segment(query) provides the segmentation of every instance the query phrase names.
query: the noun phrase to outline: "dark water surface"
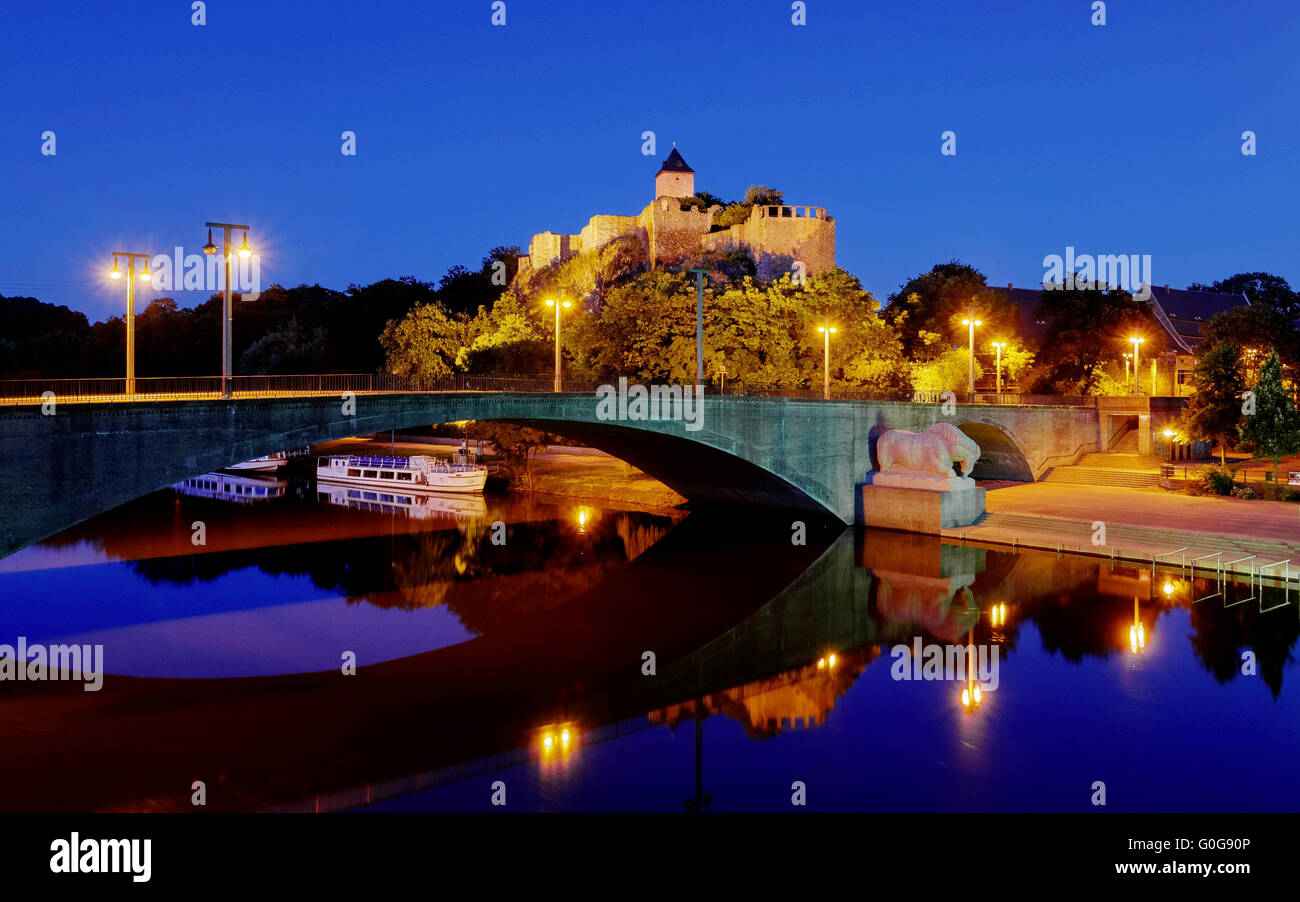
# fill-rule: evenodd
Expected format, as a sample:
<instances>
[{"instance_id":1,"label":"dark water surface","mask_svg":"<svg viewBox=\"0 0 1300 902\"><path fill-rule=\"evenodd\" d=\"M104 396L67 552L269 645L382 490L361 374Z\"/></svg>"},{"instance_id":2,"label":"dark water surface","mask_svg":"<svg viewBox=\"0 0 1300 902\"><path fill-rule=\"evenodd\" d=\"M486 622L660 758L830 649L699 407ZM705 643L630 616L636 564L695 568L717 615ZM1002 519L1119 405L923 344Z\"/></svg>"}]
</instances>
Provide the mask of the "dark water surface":
<instances>
[{"instance_id":1,"label":"dark water surface","mask_svg":"<svg viewBox=\"0 0 1300 902\"><path fill-rule=\"evenodd\" d=\"M76 682L0 682L1 810L189 810L192 781L206 783L209 809L489 810L504 789L507 810L789 810L801 782L808 810L1090 810L1100 781L1110 810L1295 810L1300 807L1296 593L1168 571L1078 557L946 545L933 538L809 523L807 545L792 544L791 517L747 513L651 513L506 498L438 499L411 508L320 492L310 483L280 480L275 491L219 500L170 490L154 494L0 562L0 643L103 645L105 674L99 693ZM971 647L991 669L975 702L976 678L897 679L917 672L900 647ZM356 656L357 674L342 673L348 654Z\"/></svg>"}]
</instances>

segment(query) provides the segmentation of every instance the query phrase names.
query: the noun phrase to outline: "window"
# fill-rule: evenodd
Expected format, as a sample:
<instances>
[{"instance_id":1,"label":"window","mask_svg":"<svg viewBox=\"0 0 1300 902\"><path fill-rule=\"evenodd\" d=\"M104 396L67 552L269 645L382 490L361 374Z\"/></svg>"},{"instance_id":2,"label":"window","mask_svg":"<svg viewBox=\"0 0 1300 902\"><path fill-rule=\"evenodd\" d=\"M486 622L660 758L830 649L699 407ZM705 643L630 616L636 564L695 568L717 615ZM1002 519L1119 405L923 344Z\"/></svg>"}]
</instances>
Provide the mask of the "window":
<instances>
[{"instance_id":1,"label":"window","mask_svg":"<svg viewBox=\"0 0 1300 902\"><path fill-rule=\"evenodd\" d=\"M367 470L364 473L365 478L375 479L379 476L376 470Z\"/></svg>"},{"instance_id":2,"label":"window","mask_svg":"<svg viewBox=\"0 0 1300 902\"><path fill-rule=\"evenodd\" d=\"M329 493L325 492L318 492L318 501L329 501L330 497Z\"/></svg>"},{"instance_id":3,"label":"window","mask_svg":"<svg viewBox=\"0 0 1300 902\"><path fill-rule=\"evenodd\" d=\"M381 479L393 480L395 476L394 472L386 470L379 473Z\"/></svg>"},{"instance_id":4,"label":"window","mask_svg":"<svg viewBox=\"0 0 1300 902\"><path fill-rule=\"evenodd\" d=\"M397 476L398 481L412 481L412 474L408 472L399 472Z\"/></svg>"},{"instance_id":5,"label":"window","mask_svg":"<svg viewBox=\"0 0 1300 902\"><path fill-rule=\"evenodd\" d=\"M331 461L327 458L320 458L318 461L318 467L327 467L331 466Z\"/></svg>"},{"instance_id":6,"label":"window","mask_svg":"<svg viewBox=\"0 0 1300 902\"><path fill-rule=\"evenodd\" d=\"M357 490L347 490L347 497L351 499L360 499L361 493Z\"/></svg>"},{"instance_id":7,"label":"window","mask_svg":"<svg viewBox=\"0 0 1300 902\"><path fill-rule=\"evenodd\" d=\"M352 468L347 469L347 475L351 477L360 477L362 472L358 469Z\"/></svg>"},{"instance_id":8,"label":"window","mask_svg":"<svg viewBox=\"0 0 1300 902\"><path fill-rule=\"evenodd\" d=\"M383 493L381 493L380 497L380 501L389 503L393 503L394 499L394 495Z\"/></svg>"},{"instance_id":9,"label":"window","mask_svg":"<svg viewBox=\"0 0 1300 902\"><path fill-rule=\"evenodd\" d=\"M362 497L366 500L370 500L372 501L377 499L377 494L374 492L365 492Z\"/></svg>"}]
</instances>

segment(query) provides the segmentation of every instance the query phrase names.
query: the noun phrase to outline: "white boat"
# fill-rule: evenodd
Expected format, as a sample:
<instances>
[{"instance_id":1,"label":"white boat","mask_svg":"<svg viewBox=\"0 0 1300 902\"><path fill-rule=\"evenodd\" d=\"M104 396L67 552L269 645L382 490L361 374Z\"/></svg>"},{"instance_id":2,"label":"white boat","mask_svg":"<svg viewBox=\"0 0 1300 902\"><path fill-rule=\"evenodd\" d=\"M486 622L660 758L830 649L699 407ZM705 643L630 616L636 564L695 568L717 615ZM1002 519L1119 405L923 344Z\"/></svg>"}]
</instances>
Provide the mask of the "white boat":
<instances>
[{"instance_id":1,"label":"white boat","mask_svg":"<svg viewBox=\"0 0 1300 902\"><path fill-rule=\"evenodd\" d=\"M474 522L483 518L487 512L486 503L482 496L463 493L452 495L426 491L399 490L389 485L384 490L363 488L321 478L317 484L317 501L356 509L401 514L414 519L449 519L459 522Z\"/></svg>"},{"instance_id":2,"label":"white boat","mask_svg":"<svg viewBox=\"0 0 1300 902\"><path fill-rule=\"evenodd\" d=\"M469 463L451 463L431 456L417 455L409 458L331 455L317 459L317 479L331 482L384 489L426 490L448 493L482 493L488 473L487 467Z\"/></svg>"},{"instance_id":3,"label":"white boat","mask_svg":"<svg viewBox=\"0 0 1300 902\"><path fill-rule=\"evenodd\" d=\"M246 470L265 471L274 470L285 464L291 459L311 454L311 448L288 450L258 457L251 460L237 463L224 468L228 470Z\"/></svg>"}]
</instances>

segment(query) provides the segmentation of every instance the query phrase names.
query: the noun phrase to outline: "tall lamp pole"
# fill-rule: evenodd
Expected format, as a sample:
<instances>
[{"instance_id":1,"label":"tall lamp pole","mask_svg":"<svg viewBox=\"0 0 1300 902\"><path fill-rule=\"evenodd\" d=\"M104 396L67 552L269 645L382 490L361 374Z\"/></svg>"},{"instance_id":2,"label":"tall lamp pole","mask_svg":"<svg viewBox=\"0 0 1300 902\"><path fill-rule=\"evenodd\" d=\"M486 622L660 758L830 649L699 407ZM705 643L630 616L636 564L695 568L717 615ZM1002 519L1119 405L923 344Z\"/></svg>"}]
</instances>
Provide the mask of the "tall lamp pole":
<instances>
[{"instance_id":1,"label":"tall lamp pole","mask_svg":"<svg viewBox=\"0 0 1300 902\"><path fill-rule=\"evenodd\" d=\"M703 357L703 291L704 277L708 270L703 268L693 268L688 271L696 274L697 286L697 316L696 379L697 393L703 393L703 374L704 370Z\"/></svg>"},{"instance_id":2,"label":"tall lamp pole","mask_svg":"<svg viewBox=\"0 0 1300 902\"><path fill-rule=\"evenodd\" d=\"M133 262L138 258L144 260L144 271L137 276L142 281L147 282L151 281L148 266L149 255L129 252L113 252L114 266L108 275L117 281L123 277L118 265L118 257L127 259L127 293L125 322L126 332L126 353L125 394L135 395L135 338L134 315L134 290L137 277Z\"/></svg>"},{"instance_id":3,"label":"tall lamp pole","mask_svg":"<svg viewBox=\"0 0 1300 902\"><path fill-rule=\"evenodd\" d=\"M553 391L557 393L562 392L561 335L561 309L567 309L571 307L571 302L567 300L558 303L552 299L547 299L545 302L548 307L553 307L555 311L555 351L554 382Z\"/></svg>"},{"instance_id":4,"label":"tall lamp pole","mask_svg":"<svg viewBox=\"0 0 1300 902\"><path fill-rule=\"evenodd\" d=\"M204 253L210 256L216 253L216 247L212 241L211 228L223 228L223 254L225 262L225 272L222 319L222 397L228 399L233 395L233 335L231 238L233 230L240 230L244 232L242 245L237 252L242 259L247 259L251 254L247 241L248 226L244 225L215 222L207 222L208 240L203 249Z\"/></svg>"},{"instance_id":5,"label":"tall lamp pole","mask_svg":"<svg viewBox=\"0 0 1300 902\"><path fill-rule=\"evenodd\" d=\"M1139 352L1140 346L1145 340L1141 337L1135 336L1128 339L1133 345L1133 373L1134 395L1140 395L1140 370L1139 366L1140 356Z\"/></svg>"},{"instance_id":6,"label":"tall lamp pole","mask_svg":"<svg viewBox=\"0 0 1300 902\"><path fill-rule=\"evenodd\" d=\"M975 364L974 349L974 331L976 327L982 325L981 321L974 318L973 312L969 318L963 320L961 324L969 326L969 390L971 403L974 397Z\"/></svg>"},{"instance_id":7,"label":"tall lamp pole","mask_svg":"<svg viewBox=\"0 0 1300 902\"><path fill-rule=\"evenodd\" d=\"M824 334L824 399L829 399L829 347L830 335L837 331L836 327L831 327L829 323L818 327L818 331Z\"/></svg>"},{"instance_id":8,"label":"tall lamp pole","mask_svg":"<svg viewBox=\"0 0 1300 902\"><path fill-rule=\"evenodd\" d=\"M1000 362L1002 350L1006 347L1006 342L992 342L996 352L996 390L999 397L1002 392L1002 388Z\"/></svg>"}]
</instances>

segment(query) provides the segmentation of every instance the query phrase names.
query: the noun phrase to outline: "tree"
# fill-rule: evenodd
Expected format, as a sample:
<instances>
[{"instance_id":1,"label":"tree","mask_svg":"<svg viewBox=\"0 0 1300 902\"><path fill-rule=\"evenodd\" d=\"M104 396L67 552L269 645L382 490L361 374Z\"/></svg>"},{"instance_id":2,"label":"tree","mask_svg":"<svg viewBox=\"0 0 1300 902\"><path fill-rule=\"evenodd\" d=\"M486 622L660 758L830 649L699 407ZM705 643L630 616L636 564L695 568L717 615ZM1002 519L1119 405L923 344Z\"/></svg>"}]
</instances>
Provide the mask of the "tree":
<instances>
[{"instance_id":1,"label":"tree","mask_svg":"<svg viewBox=\"0 0 1300 902\"><path fill-rule=\"evenodd\" d=\"M1201 326L1201 333L1206 343L1227 342L1241 349L1247 366L1247 377L1257 377L1257 371L1270 347L1276 351L1284 365L1294 367L1300 364L1300 335L1289 318L1273 307L1262 305L1241 305L1216 314Z\"/></svg>"},{"instance_id":2,"label":"tree","mask_svg":"<svg viewBox=\"0 0 1300 902\"><path fill-rule=\"evenodd\" d=\"M884 315L898 333L905 353L913 360L924 361L940 355L955 345L966 345L969 340L968 327L961 322L972 315L983 324L977 330L977 341L983 336L1005 336L1015 334L1019 326L1019 311L1011 301L987 287L985 276L975 268L956 260L934 266L930 271L911 279L890 296Z\"/></svg>"},{"instance_id":3,"label":"tree","mask_svg":"<svg viewBox=\"0 0 1300 902\"><path fill-rule=\"evenodd\" d=\"M713 229L719 230L748 221L754 206L783 205L783 191L763 185L756 186L751 185L742 201L729 203L714 216Z\"/></svg>"},{"instance_id":4,"label":"tree","mask_svg":"<svg viewBox=\"0 0 1300 902\"><path fill-rule=\"evenodd\" d=\"M1177 426L1178 430L1192 438L1206 440L1220 444L1221 465L1226 466L1226 444L1237 437L1242 414L1242 396L1244 388L1239 349L1225 342L1218 342L1202 350L1197 360L1193 374L1194 392Z\"/></svg>"},{"instance_id":5,"label":"tree","mask_svg":"<svg viewBox=\"0 0 1300 902\"><path fill-rule=\"evenodd\" d=\"M947 391L964 392L968 389L970 369L970 357L968 349L951 349L928 361L913 365L911 373L912 388L916 391L937 392ZM977 360L975 364L975 374L977 379L983 375L983 369Z\"/></svg>"},{"instance_id":6,"label":"tree","mask_svg":"<svg viewBox=\"0 0 1300 902\"><path fill-rule=\"evenodd\" d=\"M1240 438L1250 447L1255 455L1272 458L1274 463L1274 484L1277 484L1279 462L1281 457L1300 452L1300 414L1291 396L1283 386L1281 361L1276 352L1271 352L1260 371L1259 378L1252 389L1254 408L1253 413L1246 414L1239 428Z\"/></svg>"},{"instance_id":7,"label":"tree","mask_svg":"<svg viewBox=\"0 0 1300 902\"><path fill-rule=\"evenodd\" d=\"M392 374L431 378L447 376L453 372L458 356L468 339L468 325L464 318L451 315L437 301L417 306L399 321L390 321L381 333L379 341L386 354L386 369Z\"/></svg>"},{"instance_id":8,"label":"tree","mask_svg":"<svg viewBox=\"0 0 1300 902\"><path fill-rule=\"evenodd\" d=\"M1036 315L1050 320L1048 331L1042 340L1037 362L1029 378L1030 390L1035 392L1086 395L1094 392L1100 379L1103 364L1120 358L1131 335L1145 336L1152 351L1151 340L1164 334L1149 305L1120 289L1101 290L1087 287L1061 287L1042 290Z\"/></svg>"},{"instance_id":9,"label":"tree","mask_svg":"<svg viewBox=\"0 0 1300 902\"><path fill-rule=\"evenodd\" d=\"M1207 286L1199 283L1190 284L1189 290L1206 291L1227 294L1244 294L1249 300L1252 307L1260 307L1275 311L1288 321L1300 316L1300 293L1293 291L1285 278L1267 273L1255 272L1236 274L1226 279L1214 282Z\"/></svg>"}]
</instances>

